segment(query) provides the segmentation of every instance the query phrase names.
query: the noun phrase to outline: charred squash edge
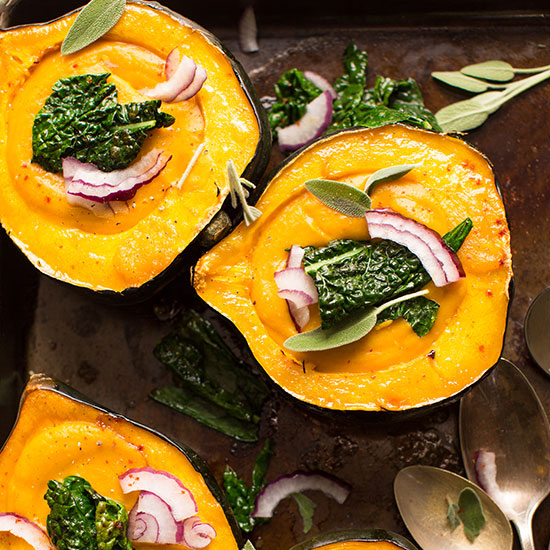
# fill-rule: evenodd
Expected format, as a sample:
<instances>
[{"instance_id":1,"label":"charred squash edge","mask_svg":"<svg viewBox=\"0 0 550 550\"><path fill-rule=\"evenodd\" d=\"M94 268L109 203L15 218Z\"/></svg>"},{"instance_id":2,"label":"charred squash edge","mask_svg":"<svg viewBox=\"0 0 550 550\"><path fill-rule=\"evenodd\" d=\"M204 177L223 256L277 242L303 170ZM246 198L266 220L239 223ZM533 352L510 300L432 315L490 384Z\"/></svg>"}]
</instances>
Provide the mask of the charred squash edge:
<instances>
[{"instance_id":1,"label":"charred squash edge","mask_svg":"<svg viewBox=\"0 0 550 550\"><path fill-rule=\"evenodd\" d=\"M350 530L334 531L320 534L294 546L289 550L313 550L328 545L341 542L390 542L404 550L418 550L418 548L406 538L393 532L382 529L368 529L364 530Z\"/></svg>"}]
</instances>

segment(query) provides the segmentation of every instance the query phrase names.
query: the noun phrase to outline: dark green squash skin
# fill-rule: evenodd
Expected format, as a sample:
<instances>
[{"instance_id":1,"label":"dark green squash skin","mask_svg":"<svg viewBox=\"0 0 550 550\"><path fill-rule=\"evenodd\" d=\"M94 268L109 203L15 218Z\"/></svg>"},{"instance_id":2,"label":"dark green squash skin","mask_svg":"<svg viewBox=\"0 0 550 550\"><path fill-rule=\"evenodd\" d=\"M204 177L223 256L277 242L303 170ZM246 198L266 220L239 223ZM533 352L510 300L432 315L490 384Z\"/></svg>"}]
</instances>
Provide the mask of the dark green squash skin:
<instances>
[{"instance_id":1,"label":"dark green squash skin","mask_svg":"<svg viewBox=\"0 0 550 550\"><path fill-rule=\"evenodd\" d=\"M280 388L288 397L313 413L323 416L329 415L334 418L344 421L351 415L355 418L359 418L367 422L386 422L407 421L438 410L458 401L476 384L480 382L490 375L498 362L488 369L480 378L464 388L458 393L436 402L400 411L381 410L377 411L347 411L328 409L302 401ZM339 134L363 130L364 128L359 127L336 131L321 137L291 154L262 180L260 187L264 191L271 181L286 165L293 162L300 156L307 153L308 148ZM502 342L501 355L505 342L515 286L513 275L509 284L509 299L506 316L506 324ZM502 192L491 162L486 156L466 141L462 135L453 135L452 137L461 139L466 145L480 154L489 165L495 177L495 187L502 200ZM438 133L433 130L415 128L415 130L423 132ZM509 219L505 211L507 225L510 227ZM401 126L410 127L403 124L396 124L392 126ZM268 377L273 385L275 383Z\"/></svg>"},{"instance_id":2,"label":"dark green squash skin","mask_svg":"<svg viewBox=\"0 0 550 550\"><path fill-rule=\"evenodd\" d=\"M172 439L160 432L131 419L121 414L112 411L96 403L69 386L42 373L32 375L21 398L16 420L12 429L14 429L19 419L26 392L31 391L35 388L53 392L71 399L76 402L90 407L115 419L120 419L154 435L174 447L186 457L199 475L203 478L210 492L221 506L235 540L240 549L243 544L242 535L226 497L204 460L194 451L184 444ZM8 438L2 448L7 444Z\"/></svg>"},{"instance_id":3,"label":"dark green squash skin","mask_svg":"<svg viewBox=\"0 0 550 550\"><path fill-rule=\"evenodd\" d=\"M325 546L340 542L354 541L371 542L389 542L394 544L404 550L419 550L416 546L404 537L393 532L381 529L367 529L365 530L346 530L323 533L292 547L290 550L308 550L321 549Z\"/></svg>"},{"instance_id":4,"label":"dark green squash skin","mask_svg":"<svg viewBox=\"0 0 550 550\"><path fill-rule=\"evenodd\" d=\"M191 27L199 32L217 49L228 59L233 69L234 73L252 108L258 124L259 132L259 138L254 155L242 173L242 177L254 182L258 181L262 176L268 164L272 147L271 130L266 111L261 103L255 88L243 67L233 55L213 34L196 23L154 1L140 0L130 0L135 4L147 6L169 16L185 25ZM90 295L102 302L110 304L131 305L147 300L172 280L185 268L186 264L193 265L201 254L205 252L205 248L199 244L200 237L208 228L208 224L193 240L173 261L166 269L139 287L130 287L120 292L109 290L95 290L59 280L63 284L69 285ZM10 30L20 28L45 26L81 10L77 9L51 21L35 24L10 27ZM228 198L220 208L228 209ZM263 187L259 186L254 196L258 196ZM189 258L194 258L193 262L185 261ZM0 9L0 15L5 14L4 10ZM212 242L208 246L212 246L216 243ZM46 275L57 280L52 275ZM202 239L202 243L209 241Z\"/></svg>"}]
</instances>

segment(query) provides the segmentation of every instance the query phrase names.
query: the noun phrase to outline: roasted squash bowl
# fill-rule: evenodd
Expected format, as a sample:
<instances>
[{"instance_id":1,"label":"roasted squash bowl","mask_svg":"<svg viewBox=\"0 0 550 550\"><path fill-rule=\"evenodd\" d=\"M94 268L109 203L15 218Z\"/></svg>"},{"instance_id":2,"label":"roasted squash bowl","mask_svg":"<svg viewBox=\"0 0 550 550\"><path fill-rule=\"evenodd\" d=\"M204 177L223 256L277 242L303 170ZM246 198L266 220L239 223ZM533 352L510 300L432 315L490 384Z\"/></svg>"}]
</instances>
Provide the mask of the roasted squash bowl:
<instances>
[{"instance_id":1,"label":"roasted squash bowl","mask_svg":"<svg viewBox=\"0 0 550 550\"><path fill-rule=\"evenodd\" d=\"M233 233L200 259L194 270L194 288L206 302L233 322L246 339L256 359L276 384L301 401L324 409L370 411L411 411L455 397L484 375L499 359L503 345L512 273L509 230L502 201L495 185L494 173L486 158L465 142L454 137L397 125L373 129L357 129L338 133L321 139L288 159L273 176L257 205L264 214L250 226L240 225ZM379 169L410 163L423 163L401 179L376 186L372 194L372 208L388 207L429 227L442 235L470 216L475 225L458 253L467 277L450 285L438 288L429 282L429 297L440 304L435 324L427 335L419 338L403 319L380 325L359 341L332 350L300 353L292 352L282 345L296 330L285 301L278 297L273 273L284 267L291 244L323 246L335 239L368 240L368 233L365 219L347 217L326 206L305 189L304 182L316 178L343 181L362 188L367 178ZM311 330L320 325L318 306L310 306L311 318L305 330Z\"/></svg>"},{"instance_id":2,"label":"roasted squash bowl","mask_svg":"<svg viewBox=\"0 0 550 550\"><path fill-rule=\"evenodd\" d=\"M12 239L39 270L59 280L97 291L123 292L142 288L168 269L220 209L229 191L226 169L227 160L232 159L239 173L253 179L261 175L267 162L271 146L269 127L252 85L240 66L212 35L194 23L159 5L139 1L127 2L123 16L113 29L93 44L74 54L62 55L59 48L77 14L73 13L49 23L17 27L1 33L2 47L0 54L0 122L2 129L0 144L0 222ZM154 180L140 188L134 198L111 212L98 216L87 209L67 203L63 175L51 173L31 161L33 120L58 79L74 75L110 73L109 81L116 85L119 103L148 100L139 90L153 87L164 79L164 62L169 52L176 47L207 71L207 80L197 95L186 101L162 104L161 109L176 118L171 127L156 129L143 146L142 155L156 148L173 155L166 167ZM202 143L205 148L181 187L174 185L182 176L195 152Z\"/></svg>"},{"instance_id":3,"label":"roasted squash bowl","mask_svg":"<svg viewBox=\"0 0 550 550\"><path fill-rule=\"evenodd\" d=\"M201 519L213 525L217 533L208 546L208 550L238 550L240 535L234 519L218 485L200 458L190 449L120 415L112 413L88 401L84 396L44 375L38 374L32 377L24 392L16 424L0 455L0 512L18 513L45 529L49 508L44 496L49 480L62 481L65 477L76 475L85 478L97 492L123 504L129 512L136 500L137 492L123 494L117 477L130 469L145 467L166 471L179 478L195 497ZM0 533L0 549L24 550L30 547L26 542L7 533ZM154 547L150 545L136 542L132 544L136 550ZM182 545L163 545L167 549L182 549Z\"/></svg>"},{"instance_id":4,"label":"roasted squash bowl","mask_svg":"<svg viewBox=\"0 0 550 550\"><path fill-rule=\"evenodd\" d=\"M353 530L328 532L319 534L293 547L289 550L417 550L416 546L402 536L392 532L381 529L366 529L362 530Z\"/></svg>"}]
</instances>

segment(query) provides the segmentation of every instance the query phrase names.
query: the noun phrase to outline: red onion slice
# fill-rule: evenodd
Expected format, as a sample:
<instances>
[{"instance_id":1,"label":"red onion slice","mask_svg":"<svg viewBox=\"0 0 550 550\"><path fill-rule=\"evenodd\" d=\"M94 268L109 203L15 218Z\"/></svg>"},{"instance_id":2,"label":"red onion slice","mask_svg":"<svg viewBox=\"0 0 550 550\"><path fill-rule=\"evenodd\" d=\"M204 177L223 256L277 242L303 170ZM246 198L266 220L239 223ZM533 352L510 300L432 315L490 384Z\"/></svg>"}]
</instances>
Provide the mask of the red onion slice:
<instances>
[{"instance_id":1,"label":"red onion slice","mask_svg":"<svg viewBox=\"0 0 550 550\"><path fill-rule=\"evenodd\" d=\"M216 537L216 531L210 524L202 522L198 517L192 517L187 519L183 523L183 534L182 538L179 542L184 544L193 549L202 549L210 544L211 540Z\"/></svg>"},{"instance_id":2,"label":"red onion slice","mask_svg":"<svg viewBox=\"0 0 550 550\"><path fill-rule=\"evenodd\" d=\"M56 550L46 533L36 524L24 517L13 513L0 513L0 532L8 532L17 537L22 539L27 543L35 550Z\"/></svg>"},{"instance_id":3,"label":"red onion slice","mask_svg":"<svg viewBox=\"0 0 550 550\"><path fill-rule=\"evenodd\" d=\"M190 85L184 89L174 98L173 102L178 102L183 101L189 99L198 93L202 87L207 78L207 72L203 67L197 66L197 68L193 79Z\"/></svg>"},{"instance_id":4,"label":"red onion slice","mask_svg":"<svg viewBox=\"0 0 550 550\"><path fill-rule=\"evenodd\" d=\"M167 472L155 470L148 467L143 467L129 470L120 476L119 481L124 494L135 491L146 491L158 496L170 507L173 518L178 522L197 514L198 510L197 505L191 493L178 478Z\"/></svg>"},{"instance_id":5,"label":"red onion slice","mask_svg":"<svg viewBox=\"0 0 550 550\"><path fill-rule=\"evenodd\" d=\"M501 490L496 480L497 473L496 456L494 452L480 450L475 453L474 458L474 467L477 483L502 510L508 518L514 517L516 513L512 506L508 503L508 495Z\"/></svg>"},{"instance_id":6,"label":"red onion slice","mask_svg":"<svg viewBox=\"0 0 550 550\"><path fill-rule=\"evenodd\" d=\"M110 172L103 172L91 163L83 163L73 158L63 158L63 172L66 192L69 202L71 197L78 197L92 201L102 203L112 201L125 201L131 199L139 188L153 179L162 171L172 156L163 151L155 149L124 170L117 170Z\"/></svg>"},{"instance_id":7,"label":"red onion slice","mask_svg":"<svg viewBox=\"0 0 550 550\"><path fill-rule=\"evenodd\" d=\"M341 504L347 499L351 489L347 484L333 477L323 473L313 473L295 472L293 474L282 476L267 484L258 495L256 501L254 510L250 517L260 517L270 518L280 501L294 493L298 493L307 490L319 490L331 497Z\"/></svg>"},{"instance_id":8,"label":"red onion slice","mask_svg":"<svg viewBox=\"0 0 550 550\"><path fill-rule=\"evenodd\" d=\"M165 65L165 73L170 73L170 77L165 81L158 84L153 88L140 90L142 94L152 99L157 99L166 102L173 102L177 96L191 84L194 78L197 66L193 60L185 56L182 56L175 70L171 69L176 54L173 54L172 61Z\"/></svg>"},{"instance_id":9,"label":"red onion slice","mask_svg":"<svg viewBox=\"0 0 550 550\"><path fill-rule=\"evenodd\" d=\"M302 266L302 263L305 252L303 248L297 245L292 245L290 249L289 254L287 261L286 268L298 268Z\"/></svg>"},{"instance_id":10,"label":"red onion slice","mask_svg":"<svg viewBox=\"0 0 550 550\"><path fill-rule=\"evenodd\" d=\"M129 515L127 532L128 540L145 543L157 543L160 535L160 529L157 519L151 514L144 512L134 512L135 508L133 508Z\"/></svg>"},{"instance_id":11,"label":"red onion slice","mask_svg":"<svg viewBox=\"0 0 550 550\"><path fill-rule=\"evenodd\" d=\"M155 542L161 544L176 544L178 536L179 524L174 518L170 506L158 496L148 491L141 491L137 501L129 515L138 519L142 513L153 516L158 527L158 533L155 540L150 542ZM130 540L138 540L146 542L140 538L132 538L129 533Z\"/></svg>"},{"instance_id":12,"label":"red onion slice","mask_svg":"<svg viewBox=\"0 0 550 550\"><path fill-rule=\"evenodd\" d=\"M259 50L257 39L257 24L254 9L252 5L248 5L244 10L239 20L238 29L238 37L241 50L245 53L253 53Z\"/></svg>"},{"instance_id":13,"label":"red onion slice","mask_svg":"<svg viewBox=\"0 0 550 550\"><path fill-rule=\"evenodd\" d=\"M337 97L337 93L331 84L324 77L317 73L313 71L306 70L303 74L304 74L305 78L319 88L322 92L328 91L334 101Z\"/></svg>"},{"instance_id":14,"label":"red onion slice","mask_svg":"<svg viewBox=\"0 0 550 550\"><path fill-rule=\"evenodd\" d=\"M306 112L302 118L294 124L278 130L278 140L281 151L294 151L320 137L329 126L332 119L332 98L330 92L326 91L309 103Z\"/></svg>"},{"instance_id":15,"label":"red onion slice","mask_svg":"<svg viewBox=\"0 0 550 550\"><path fill-rule=\"evenodd\" d=\"M289 254L287 262L287 266L296 265L296 267L287 267L283 270L279 271L274 274L275 281L278 288L278 296L286 300L288 305L290 314L298 331L302 331L309 321L310 316L308 306L318 302L318 293L313 278L307 274L301 265L304 252L302 248L294 244Z\"/></svg>"},{"instance_id":16,"label":"red onion slice","mask_svg":"<svg viewBox=\"0 0 550 550\"><path fill-rule=\"evenodd\" d=\"M365 214L371 238L379 238L393 241L406 247L417 256L437 287L444 286L464 278L465 274L458 256L448 247L439 234L424 225L411 219L400 215L389 209L373 209Z\"/></svg>"}]
</instances>

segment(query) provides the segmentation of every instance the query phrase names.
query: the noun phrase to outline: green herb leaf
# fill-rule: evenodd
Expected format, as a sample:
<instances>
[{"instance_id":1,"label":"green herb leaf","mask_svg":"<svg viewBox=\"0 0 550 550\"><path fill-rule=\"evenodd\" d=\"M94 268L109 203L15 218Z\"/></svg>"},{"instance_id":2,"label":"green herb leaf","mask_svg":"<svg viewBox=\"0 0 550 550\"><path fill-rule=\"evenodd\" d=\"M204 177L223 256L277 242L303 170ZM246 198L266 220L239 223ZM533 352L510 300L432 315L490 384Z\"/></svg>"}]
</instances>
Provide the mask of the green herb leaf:
<instances>
[{"instance_id":1,"label":"green herb leaf","mask_svg":"<svg viewBox=\"0 0 550 550\"><path fill-rule=\"evenodd\" d=\"M457 504L453 503L448 497L446 499L448 507L447 515L447 519L449 523L451 531L452 533L460 524L460 520L458 514L459 509Z\"/></svg>"},{"instance_id":2,"label":"green herb leaf","mask_svg":"<svg viewBox=\"0 0 550 550\"><path fill-rule=\"evenodd\" d=\"M402 177L415 168L421 166L421 162L416 164L406 164L393 166L381 169L372 174L367 180L364 190L365 193L369 194L377 184L396 180Z\"/></svg>"},{"instance_id":3,"label":"green herb leaf","mask_svg":"<svg viewBox=\"0 0 550 550\"><path fill-rule=\"evenodd\" d=\"M242 549L243 550L256 550L254 546L253 545L250 540L247 540L245 544Z\"/></svg>"},{"instance_id":4,"label":"green herb leaf","mask_svg":"<svg viewBox=\"0 0 550 550\"><path fill-rule=\"evenodd\" d=\"M97 504L96 513L97 546L98 550L134 550L127 537L128 515L124 505L113 500L106 498Z\"/></svg>"},{"instance_id":5,"label":"green herb leaf","mask_svg":"<svg viewBox=\"0 0 550 550\"><path fill-rule=\"evenodd\" d=\"M371 210L371 198L364 192L351 185L342 182L320 179L309 180L305 184L306 188L317 198L326 205L335 210L345 215L352 217L363 217L366 211Z\"/></svg>"},{"instance_id":6,"label":"green herb leaf","mask_svg":"<svg viewBox=\"0 0 550 550\"><path fill-rule=\"evenodd\" d=\"M378 315L377 324L390 320L401 318L408 322L417 336L422 337L429 333L435 322L438 310L440 306L437 302L428 299L421 295L420 297L401 302L385 310Z\"/></svg>"},{"instance_id":7,"label":"green herb leaf","mask_svg":"<svg viewBox=\"0 0 550 550\"><path fill-rule=\"evenodd\" d=\"M295 500L298 506L298 510L302 518L303 522L303 531L305 535L310 531L313 524L313 517L316 505L313 501L306 496L300 493L292 493L291 495Z\"/></svg>"},{"instance_id":8,"label":"green herb leaf","mask_svg":"<svg viewBox=\"0 0 550 550\"><path fill-rule=\"evenodd\" d=\"M260 491L265 485L265 476L274 451L272 442L269 438L257 457L253 468L252 479L252 486L249 488L244 481L240 479L236 473L230 466L226 466L223 476L223 483L227 498L240 528L246 532L251 532L256 525L265 522L266 518L252 518L251 515L254 510L256 498Z\"/></svg>"},{"instance_id":9,"label":"green herb leaf","mask_svg":"<svg viewBox=\"0 0 550 550\"><path fill-rule=\"evenodd\" d=\"M461 69L461 73L468 76L488 80L500 82L506 82L511 80L514 78L515 74L514 68L508 63L500 60L491 60L480 63L469 65Z\"/></svg>"},{"instance_id":10,"label":"green herb leaf","mask_svg":"<svg viewBox=\"0 0 550 550\"><path fill-rule=\"evenodd\" d=\"M62 158L73 157L84 163L92 163L104 172L127 168L140 153L141 148L151 129L169 126L175 121L174 117L159 110L162 101L154 100L138 103L118 104L116 85L107 82L109 73L79 75L58 80L52 88L52 92L34 119L32 131L33 162L37 162L45 169L54 173L62 170Z\"/></svg>"},{"instance_id":11,"label":"green herb leaf","mask_svg":"<svg viewBox=\"0 0 550 550\"><path fill-rule=\"evenodd\" d=\"M316 351L320 351L337 348L354 342L362 338L371 331L376 324L377 319L377 315L385 309L403 301L411 299L426 294L428 290L422 290L417 292L399 297L377 307L370 307L351 315L336 326L326 330L319 328L312 331L301 333L288 338L284 343L285 347L290 350L299 352Z\"/></svg>"},{"instance_id":12,"label":"green herb leaf","mask_svg":"<svg viewBox=\"0 0 550 550\"><path fill-rule=\"evenodd\" d=\"M457 514L464 526L464 532L469 541L472 542L479 536L482 528L486 525L487 521L485 517L479 497L475 491L469 487L465 487L460 493L458 501L458 510Z\"/></svg>"},{"instance_id":13,"label":"green herb leaf","mask_svg":"<svg viewBox=\"0 0 550 550\"><path fill-rule=\"evenodd\" d=\"M465 218L462 222L453 229L444 235L443 239L448 246L456 253L460 248L473 227L473 221L469 218Z\"/></svg>"},{"instance_id":14,"label":"green herb leaf","mask_svg":"<svg viewBox=\"0 0 550 550\"><path fill-rule=\"evenodd\" d=\"M433 72L431 76L442 82L453 87L467 91L477 93L484 92L491 89L502 87L502 86L491 84L487 82L473 78L459 72L453 71L447 72Z\"/></svg>"},{"instance_id":15,"label":"green herb leaf","mask_svg":"<svg viewBox=\"0 0 550 550\"><path fill-rule=\"evenodd\" d=\"M258 440L257 432L258 428L257 424L240 420L229 414L227 410L214 404L211 402L198 396L184 387L166 386L153 391L150 395L152 399L177 411L186 414L205 425L239 441L250 442L254 442Z\"/></svg>"},{"instance_id":16,"label":"green herb leaf","mask_svg":"<svg viewBox=\"0 0 550 550\"><path fill-rule=\"evenodd\" d=\"M123 0L91 0L80 12L73 23L61 46L61 53L65 55L77 52L96 41L109 31L116 24L123 14L126 2Z\"/></svg>"},{"instance_id":17,"label":"green herb leaf","mask_svg":"<svg viewBox=\"0 0 550 550\"><path fill-rule=\"evenodd\" d=\"M454 103L445 107L436 113L437 120L444 132L462 132L477 128L487 120L488 116L496 111L509 100L537 84L549 78L550 78L550 70L545 71L519 81L513 82L506 86L504 90L499 92L492 91L483 93L470 99Z\"/></svg>"}]
</instances>

